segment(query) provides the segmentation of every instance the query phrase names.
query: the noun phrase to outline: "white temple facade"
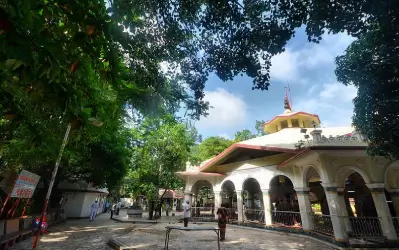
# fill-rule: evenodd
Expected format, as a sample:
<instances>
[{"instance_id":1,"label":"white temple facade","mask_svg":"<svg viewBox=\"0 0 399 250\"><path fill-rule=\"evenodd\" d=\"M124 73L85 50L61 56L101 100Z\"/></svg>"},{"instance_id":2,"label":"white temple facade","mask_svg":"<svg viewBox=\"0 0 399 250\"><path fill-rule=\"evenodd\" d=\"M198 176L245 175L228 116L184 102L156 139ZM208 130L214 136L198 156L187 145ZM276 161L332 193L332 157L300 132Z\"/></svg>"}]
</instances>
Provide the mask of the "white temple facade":
<instances>
[{"instance_id":1,"label":"white temple facade","mask_svg":"<svg viewBox=\"0 0 399 250\"><path fill-rule=\"evenodd\" d=\"M185 199L191 202L193 219L213 218L217 208L222 207L229 209L232 223L306 234L326 240L345 247L353 246L393 247L398 245L399 223L399 161L378 157L369 157L366 152L367 142L361 135L355 132L353 127L337 127L319 128L320 121L318 115L302 112L293 112L286 98L285 105L286 111L266 123L263 129L270 134L234 144L215 157L204 162L199 166L187 166L186 171L175 173L185 181ZM212 195L200 190L211 190Z\"/></svg>"}]
</instances>

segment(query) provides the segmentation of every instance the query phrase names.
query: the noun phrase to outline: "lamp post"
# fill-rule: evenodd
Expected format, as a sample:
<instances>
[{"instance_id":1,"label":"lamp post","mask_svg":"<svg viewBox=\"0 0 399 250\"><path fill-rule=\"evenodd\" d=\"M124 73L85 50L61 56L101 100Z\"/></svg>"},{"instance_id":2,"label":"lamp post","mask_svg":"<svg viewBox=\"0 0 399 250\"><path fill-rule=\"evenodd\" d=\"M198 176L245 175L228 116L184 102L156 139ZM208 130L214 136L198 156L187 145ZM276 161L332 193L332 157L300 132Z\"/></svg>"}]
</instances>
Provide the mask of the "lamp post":
<instances>
[{"instance_id":1,"label":"lamp post","mask_svg":"<svg viewBox=\"0 0 399 250\"><path fill-rule=\"evenodd\" d=\"M36 249L37 244L39 239L40 232L44 216L46 214L49 201L53 187L58 170L62 157L65 147L67 143L72 125L69 123L66 130L63 141L61 145L58 157L54 167L49 185L41 215L40 220L36 234L35 239L33 243L32 249ZM99 127L103 125L104 124L100 121L94 118L90 118L89 120L92 125Z\"/></svg>"}]
</instances>

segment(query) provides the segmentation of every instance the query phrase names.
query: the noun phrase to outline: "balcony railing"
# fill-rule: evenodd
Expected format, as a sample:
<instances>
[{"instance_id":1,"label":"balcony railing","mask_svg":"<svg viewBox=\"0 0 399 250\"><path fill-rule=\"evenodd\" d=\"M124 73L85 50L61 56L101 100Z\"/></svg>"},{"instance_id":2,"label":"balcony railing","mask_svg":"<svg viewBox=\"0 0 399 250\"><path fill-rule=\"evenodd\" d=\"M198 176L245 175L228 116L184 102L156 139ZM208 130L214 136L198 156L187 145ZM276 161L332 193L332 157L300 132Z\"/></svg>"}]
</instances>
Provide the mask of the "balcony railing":
<instances>
[{"instance_id":1,"label":"balcony railing","mask_svg":"<svg viewBox=\"0 0 399 250\"><path fill-rule=\"evenodd\" d=\"M368 238L382 238L384 237L382 231L379 217L348 217L351 228L351 232L349 234L350 237L355 238L367 239Z\"/></svg>"},{"instance_id":2,"label":"balcony railing","mask_svg":"<svg viewBox=\"0 0 399 250\"><path fill-rule=\"evenodd\" d=\"M399 217L392 217L393 223L397 236L399 237Z\"/></svg>"},{"instance_id":3,"label":"balcony railing","mask_svg":"<svg viewBox=\"0 0 399 250\"><path fill-rule=\"evenodd\" d=\"M301 217L299 212L285 211L272 211L272 219L273 225L277 226L286 227L302 227L301 224Z\"/></svg>"},{"instance_id":4,"label":"balcony railing","mask_svg":"<svg viewBox=\"0 0 399 250\"><path fill-rule=\"evenodd\" d=\"M332 224L331 217L328 215L324 215L312 214L313 220L313 226L312 230L315 232L323 234L330 236L333 236L334 234L333 226Z\"/></svg>"},{"instance_id":5,"label":"balcony railing","mask_svg":"<svg viewBox=\"0 0 399 250\"><path fill-rule=\"evenodd\" d=\"M244 221L247 222L259 223L263 223L265 222L264 211L263 209L245 209L244 212Z\"/></svg>"}]
</instances>

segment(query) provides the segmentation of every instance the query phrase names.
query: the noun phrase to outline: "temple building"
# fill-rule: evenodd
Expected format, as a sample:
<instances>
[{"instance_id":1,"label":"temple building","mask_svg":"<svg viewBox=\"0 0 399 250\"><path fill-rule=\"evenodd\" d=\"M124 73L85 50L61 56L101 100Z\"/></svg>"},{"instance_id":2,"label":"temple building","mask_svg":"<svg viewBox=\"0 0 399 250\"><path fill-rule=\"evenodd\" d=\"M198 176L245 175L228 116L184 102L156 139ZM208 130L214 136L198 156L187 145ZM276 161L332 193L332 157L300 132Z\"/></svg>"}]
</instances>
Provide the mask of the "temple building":
<instances>
[{"instance_id":1,"label":"temple building","mask_svg":"<svg viewBox=\"0 0 399 250\"><path fill-rule=\"evenodd\" d=\"M371 157L366 154L367 140L352 127L332 127L320 128L320 120L318 115L304 112L293 112L287 96L284 103L285 111L264 124L267 135L236 143L215 157L195 166L187 165L186 171L175 173L185 181L184 199L190 201L193 210L192 215L193 219L214 218L217 207L224 207L229 210L232 223L305 234L323 239L344 247L366 246L373 247L390 247L398 244L399 224L399 162L380 157Z\"/></svg>"}]
</instances>

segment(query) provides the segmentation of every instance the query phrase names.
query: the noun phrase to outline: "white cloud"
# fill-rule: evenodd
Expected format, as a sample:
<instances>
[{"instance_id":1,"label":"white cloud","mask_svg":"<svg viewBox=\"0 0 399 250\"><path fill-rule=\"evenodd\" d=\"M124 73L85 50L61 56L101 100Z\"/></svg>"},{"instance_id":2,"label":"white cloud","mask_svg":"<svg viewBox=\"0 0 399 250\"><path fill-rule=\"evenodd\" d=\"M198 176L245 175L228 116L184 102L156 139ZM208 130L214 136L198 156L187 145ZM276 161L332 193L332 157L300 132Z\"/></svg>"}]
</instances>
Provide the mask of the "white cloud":
<instances>
[{"instance_id":1,"label":"white cloud","mask_svg":"<svg viewBox=\"0 0 399 250\"><path fill-rule=\"evenodd\" d=\"M242 97L237 96L221 88L219 88L214 91L205 91L205 96L204 100L209 102L211 107L209 111L209 115L206 117L201 117L200 121L195 126L201 131L205 129L225 129L232 128L238 125L245 123L247 116L247 106Z\"/></svg>"},{"instance_id":2,"label":"white cloud","mask_svg":"<svg viewBox=\"0 0 399 250\"><path fill-rule=\"evenodd\" d=\"M217 136L221 137L231 140L231 138L227 133L223 133L221 134L220 134Z\"/></svg>"},{"instance_id":3,"label":"white cloud","mask_svg":"<svg viewBox=\"0 0 399 250\"><path fill-rule=\"evenodd\" d=\"M299 50L295 50L289 47L284 52L273 57L271 61L272 64L270 74L272 80L283 81L288 81L294 83L305 83L309 81L309 78L303 75L306 71L326 66L333 65L336 56L342 54L347 47L355 39L345 34L341 33L336 35L323 35L323 39L319 44L311 43L306 44Z\"/></svg>"},{"instance_id":4,"label":"white cloud","mask_svg":"<svg viewBox=\"0 0 399 250\"><path fill-rule=\"evenodd\" d=\"M307 94L303 96L294 106L295 111L303 111L311 113L318 114L324 127L331 126L351 126L351 118L353 114L353 105L352 100L357 96L357 89L353 86L346 86L337 82L333 82L335 83L321 84L317 87L313 86L309 90Z\"/></svg>"}]
</instances>

